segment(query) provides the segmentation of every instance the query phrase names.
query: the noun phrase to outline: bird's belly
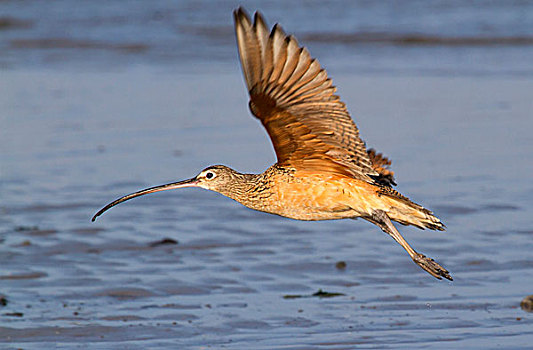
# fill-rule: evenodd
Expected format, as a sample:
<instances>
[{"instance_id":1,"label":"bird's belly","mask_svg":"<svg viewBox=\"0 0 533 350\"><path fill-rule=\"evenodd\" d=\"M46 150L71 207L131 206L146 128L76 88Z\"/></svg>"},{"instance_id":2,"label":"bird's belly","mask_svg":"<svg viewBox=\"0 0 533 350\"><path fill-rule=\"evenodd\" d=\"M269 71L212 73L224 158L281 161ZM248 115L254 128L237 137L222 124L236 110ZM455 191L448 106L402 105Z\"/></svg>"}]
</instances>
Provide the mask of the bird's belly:
<instances>
[{"instance_id":1,"label":"bird's belly","mask_svg":"<svg viewBox=\"0 0 533 350\"><path fill-rule=\"evenodd\" d=\"M261 208L252 208L259 210L298 220L328 220L359 217L367 214L368 210L367 199L373 195L365 186L355 186L350 182L319 178L309 179L305 178L299 182L279 183L271 190L272 195L264 201L265 206Z\"/></svg>"}]
</instances>

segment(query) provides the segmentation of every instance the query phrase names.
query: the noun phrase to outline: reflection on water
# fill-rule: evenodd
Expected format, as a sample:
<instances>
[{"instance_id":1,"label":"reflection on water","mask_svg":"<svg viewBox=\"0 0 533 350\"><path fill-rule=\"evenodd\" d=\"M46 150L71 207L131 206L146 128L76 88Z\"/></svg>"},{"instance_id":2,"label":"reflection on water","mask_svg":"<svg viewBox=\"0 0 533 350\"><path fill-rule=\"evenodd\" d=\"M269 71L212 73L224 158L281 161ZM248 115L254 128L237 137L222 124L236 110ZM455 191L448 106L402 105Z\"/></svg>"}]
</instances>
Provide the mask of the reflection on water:
<instances>
[{"instance_id":1,"label":"reflection on water","mask_svg":"<svg viewBox=\"0 0 533 350\"><path fill-rule=\"evenodd\" d=\"M194 3L140 2L126 9L113 2L85 6L65 17L63 2L53 1L42 19L36 18L38 4L1 2L7 18L0 21L2 53L3 68L0 81L0 197L0 342L25 349L92 343L95 348L165 349L170 348L340 349L362 347L447 348L527 348L532 335L532 317L521 303L532 291L531 198L533 191L528 174L533 173L531 127L533 81L527 76L509 76L490 62L493 48L477 47L487 70L462 77L428 76L408 67L439 61L441 48L421 48L367 47L353 62L350 44L327 52L332 46L314 43L313 55L332 58L328 67L344 60L334 79L368 144L391 157L401 191L436 212L449 228L443 233L400 227L411 245L449 267L455 282L437 281L413 264L402 249L378 229L362 221L300 222L251 211L217 194L195 189L153 194L122 204L91 223L90 218L104 203L141 188L191 177L207 165L223 163L245 172L261 172L274 161L273 149L258 122L248 115L246 95L232 42L229 10L235 5L221 1L210 7ZM454 18L473 18L473 4L444 7L433 23L428 16L435 12L429 7L417 23L411 14L385 16L382 5L340 2L327 9L317 2L298 12L290 2L283 11L272 2L262 7L267 15L308 36L325 20L341 4L347 7L335 30L349 34L354 13L374 14L360 30L387 28L450 37L471 37L483 33L481 24L498 17L486 36L527 36L521 26L527 14L512 27L489 6L470 25L444 26ZM393 78L360 67L370 66L373 49L399 53L376 63L380 66L392 61ZM63 49L13 48L11 43L65 38ZM148 45L146 50L125 53L114 49L83 46L81 39L97 45ZM195 28L221 27L220 38L198 35L175 24L183 22ZM528 46L500 48L505 65L513 69L515 49L527 55ZM197 58L203 56L210 73L194 72ZM151 59L166 52L173 58L166 64ZM451 56L472 48L448 47ZM178 36L164 51L162 42ZM454 72L474 68L471 61ZM133 66L129 56L144 57ZM418 56L417 61L404 63L409 55ZM500 5L508 15L515 7ZM328 21L322 32L334 31ZM214 19L206 22L203 11ZM51 24L60 15L60 24Z\"/></svg>"}]
</instances>

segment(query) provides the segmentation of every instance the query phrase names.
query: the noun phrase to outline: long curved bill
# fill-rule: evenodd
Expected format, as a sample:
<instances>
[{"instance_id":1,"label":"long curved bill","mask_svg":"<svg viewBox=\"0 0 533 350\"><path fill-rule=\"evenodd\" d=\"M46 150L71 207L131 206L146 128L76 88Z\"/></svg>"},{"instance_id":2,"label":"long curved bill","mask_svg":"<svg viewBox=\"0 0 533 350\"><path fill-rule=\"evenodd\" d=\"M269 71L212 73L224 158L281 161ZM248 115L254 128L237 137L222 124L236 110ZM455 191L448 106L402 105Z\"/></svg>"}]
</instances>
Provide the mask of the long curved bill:
<instances>
[{"instance_id":1,"label":"long curved bill","mask_svg":"<svg viewBox=\"0 0 533 350\"><path fill-rule=\"evenodd\" d=\"M96 218L114 206L131 199L140 196L156 192L174 189L189 187L197 187L198 181L196 178L186 180L157 186L149 188L133 193L129 194L118 199L108 204L100 210L93 216L91 221L94 222Z\"/></svg>"}]
</instances>

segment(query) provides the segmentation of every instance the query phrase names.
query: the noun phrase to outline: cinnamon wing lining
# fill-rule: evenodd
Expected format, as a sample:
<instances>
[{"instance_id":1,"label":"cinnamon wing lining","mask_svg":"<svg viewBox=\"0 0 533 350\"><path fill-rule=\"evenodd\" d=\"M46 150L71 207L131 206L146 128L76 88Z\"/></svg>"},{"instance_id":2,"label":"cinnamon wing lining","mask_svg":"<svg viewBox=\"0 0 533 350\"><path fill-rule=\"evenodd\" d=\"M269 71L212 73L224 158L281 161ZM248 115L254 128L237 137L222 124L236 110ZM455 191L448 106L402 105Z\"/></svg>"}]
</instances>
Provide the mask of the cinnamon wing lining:
<instances>
[{"instance_id":1,"label":"cinnamon wing lining","mask_svg":"<svg viewBox=\"0 0 533 350\"><path fill-rule=\"evenodd\" d=\"M244 9L240 8L234 12L236 36L245 80L250 94L250 110L262 122L272 141L280 165L290 166L299 169L340 174L370 181L379 174L374 168L363 141L359 138L359 132L344 104L335 93L336 89L316 59L312 58L307 50L299 45L294 37L286 35L279 25L275 25L270 33L262 16L256 11L253 24Z\"/></svg>"}]
</instances>

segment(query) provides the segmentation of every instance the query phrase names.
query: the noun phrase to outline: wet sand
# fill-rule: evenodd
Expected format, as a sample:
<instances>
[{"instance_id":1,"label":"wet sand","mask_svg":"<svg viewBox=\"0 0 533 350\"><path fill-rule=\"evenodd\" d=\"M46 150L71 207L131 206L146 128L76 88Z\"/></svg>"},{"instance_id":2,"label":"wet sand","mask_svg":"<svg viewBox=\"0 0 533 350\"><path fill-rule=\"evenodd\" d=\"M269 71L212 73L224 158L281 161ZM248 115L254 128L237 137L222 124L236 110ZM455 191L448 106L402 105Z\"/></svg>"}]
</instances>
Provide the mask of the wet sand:
<instances>
[{"instance_id":1,"label":"wet sand","mask_svg":"<svg viewBox=\"0 0 533 350\"><path fill-rule=\"evenodd\" d=\"M0 284L0 347L32 349L80 347L146 349L188 348L277 349L418 348L445 349L527 348L532 340L533 315L520 308L522 299L533 293L533 273L531 207L533 162L531 78L492 76L442 77L416 75L387 77L380 74L352 74L329 69L367 144L391 157L401 192L434 211L448 226L447 232L435 232L399 227L408 241L418 250L440 261L452 274L455 282L437 281L412 263L401 247L375 227L363 221L300 222L251 211L215 193L193 189L149 195L117 206L93 223L89 219L100 207L119 196L149 186L190 177L209 164L223 163L245 172L261 172L275 160L269 141L260 124L249 115L244 85L236 64L215 74L189 73L169 68L140 66L84 73L74 70L25 69L2 71L0 90L1 129ZM319 293L340 293L327 299Z\"/></svg>"}]
</instances>

